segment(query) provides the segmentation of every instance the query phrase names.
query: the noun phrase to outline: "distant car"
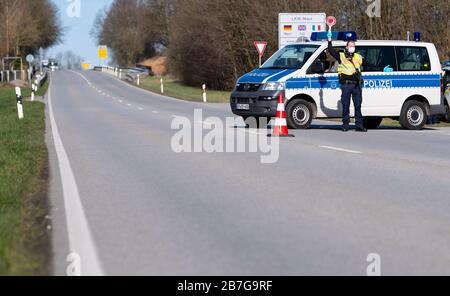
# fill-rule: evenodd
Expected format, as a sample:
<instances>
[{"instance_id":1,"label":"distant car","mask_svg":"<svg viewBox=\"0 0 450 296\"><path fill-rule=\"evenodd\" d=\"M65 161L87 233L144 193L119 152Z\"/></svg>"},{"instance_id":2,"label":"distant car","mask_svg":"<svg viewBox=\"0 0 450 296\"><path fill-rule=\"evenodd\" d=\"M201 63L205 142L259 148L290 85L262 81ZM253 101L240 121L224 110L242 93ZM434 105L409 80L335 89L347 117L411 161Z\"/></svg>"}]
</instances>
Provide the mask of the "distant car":
<instances>
[{"instance_id":1,"label":"distant car","mask_svg":"<svg viewBox=\"0 0 450 296\"><path fill-rule=\"evenodd\" d=\"M53 61L51 61L49 67L50 71L54 72L55 71L59 70L59 67L57 62Z\"/></svg>"},{"instance_id":2,"label":"distant car","mask_svg":"<svg viewBox=\"0 0 450 296\"><path fill-rule=\"evenodd\" d=\"M144 72L140 69L135 67L128 67L130 68L125 68L122 70L128 71L130 73L136 74L140 74Z\"/></svg>"},{"instance_id":3,"label":"distant car","mask_svg":"<svg viewBox=\"0 0 450 296\"><path fill-rule=\"evenodd\" d=\"M135 68L139 69L145 73L149 75L152 75L153 73L152 68L150 67L140 65Z\"/></svg>"},{"instance_id":4,"label":"distant car","mask_svg":"<svg viewBox=\"0 0 450 296\"><path fill-rule=\"evenodd\" d=\"M42 64L41 62L43 68L48 68L50 63L49 60L42 60Z\"/></svg>"}]
</instances>

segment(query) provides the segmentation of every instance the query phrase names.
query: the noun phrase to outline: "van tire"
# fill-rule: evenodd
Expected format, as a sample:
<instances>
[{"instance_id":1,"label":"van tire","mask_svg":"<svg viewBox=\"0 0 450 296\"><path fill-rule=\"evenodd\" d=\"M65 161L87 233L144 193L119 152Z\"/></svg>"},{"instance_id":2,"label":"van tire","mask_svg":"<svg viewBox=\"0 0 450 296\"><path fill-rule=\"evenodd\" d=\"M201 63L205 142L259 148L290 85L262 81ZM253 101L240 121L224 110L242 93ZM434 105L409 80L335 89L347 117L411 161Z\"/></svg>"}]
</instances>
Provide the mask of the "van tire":
<instances>
[{"instance_id":1,"label":"van tire","mask_svg":"<svg viewBox=\"0 0 450 296\"><path fill-rule=\"evenodd\" d=\"M383 120L383 118L381 117L365 117L363 122L363 126L367 129L377 129L381 124Z\"/></svg>"},{"instance_id":2,"label":"van tire","mask_svg":"<svg viewBox=\"0 0 450 296\"><path fill-rule=\"evenodd\" d=\"M448 104L446 104L446 112L443 116L442 114L442 121L444 121L446 123L450 123L450 108Z\"/></svg>"},{"instance_id":3,"label":"van tire","mask_svg":"<svg viewBox=\"0 0 450 296\"><path fill-rule=\"evenodd\" d=\"M293 101L289 103L286 110L287 116L287 121L289 128L296 129L309 129L313 119L314 109L312 105L308 102L302 99L298 99Z\"/></svg>"},{"instance_id":4,"label":"van tire","mask_svg":"<svg viewBox=\"0 0 450 296\"><path fill-rule=\"evenodd\" d=\"M428 119L427 112L426 104L418 101L412 100L405 103L402 110L399 120L400 123L403 128L409 130L422 130L426 124Z\"/></svg>"}]
</instances>

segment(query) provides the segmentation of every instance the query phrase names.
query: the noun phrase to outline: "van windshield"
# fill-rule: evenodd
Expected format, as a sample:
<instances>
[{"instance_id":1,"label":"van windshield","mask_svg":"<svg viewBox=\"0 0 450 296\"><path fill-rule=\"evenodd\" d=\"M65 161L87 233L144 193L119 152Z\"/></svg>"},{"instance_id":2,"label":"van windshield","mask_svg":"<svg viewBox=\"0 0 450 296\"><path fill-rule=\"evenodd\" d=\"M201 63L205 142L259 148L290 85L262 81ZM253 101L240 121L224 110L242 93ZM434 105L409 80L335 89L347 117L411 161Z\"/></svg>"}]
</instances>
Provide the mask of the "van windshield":
<instances>
[{"instance_id":1,"label":"van windshield","mask_svg":"<svg viewBox=\"0 0 450 296\"><path fill-rule=\"evenodd\" d=\"M316 45L308 45L304 44L302 45L289 45L281 49L272 56L262 67L262 69L301 69L314 53L320 46Z\"/></svg>"}]
</instances>

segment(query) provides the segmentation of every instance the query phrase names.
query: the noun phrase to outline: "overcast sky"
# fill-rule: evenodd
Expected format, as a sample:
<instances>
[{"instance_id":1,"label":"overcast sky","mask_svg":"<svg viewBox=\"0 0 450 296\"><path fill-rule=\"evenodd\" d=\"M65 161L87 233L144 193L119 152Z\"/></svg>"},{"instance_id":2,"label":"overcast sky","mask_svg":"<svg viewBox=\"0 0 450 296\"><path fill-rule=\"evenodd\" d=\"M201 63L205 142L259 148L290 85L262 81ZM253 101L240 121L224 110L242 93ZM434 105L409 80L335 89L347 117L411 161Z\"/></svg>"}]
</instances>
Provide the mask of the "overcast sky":
<instances>
[{"instance_id":1,"label":"overcast sky","mask_svg":"<svg viewBox=\"0 0 450 296\"><path fill-rule=\"evenodd\" d=\"M91 38L90 33L97 13L113 2L112 0L52 0L57 5L62 24L65 29L65 34L63 44L51 48L48 53L49 57L54 57L59 52L71 50L76 54L82 57L87 61L93 64L99 64L100 62L97 55L97 46L94 40ZM74 8L73 4L77 1L79 1L80 5L80 14L78 15L75 9L68 12L68 8Z\"/></svg>"}]
</instances>

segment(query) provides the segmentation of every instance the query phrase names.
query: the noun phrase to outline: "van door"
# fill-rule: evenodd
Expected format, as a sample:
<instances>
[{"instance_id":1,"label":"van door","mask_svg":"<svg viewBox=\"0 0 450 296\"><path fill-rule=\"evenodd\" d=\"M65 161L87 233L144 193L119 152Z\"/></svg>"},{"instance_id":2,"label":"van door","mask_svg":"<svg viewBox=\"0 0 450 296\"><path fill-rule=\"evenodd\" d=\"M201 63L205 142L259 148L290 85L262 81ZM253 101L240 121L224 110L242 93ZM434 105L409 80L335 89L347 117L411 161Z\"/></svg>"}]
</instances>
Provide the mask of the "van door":
<instances>
[{"instance_id":1,"label":"van door","mask_svg":"<svg viewBox=\"0 0 450 296\"><path fill-rule=\"evenodd\" d=\"M363 70L362 68L364 82L363 83L363 98L362 111L364 116L399 116L398 105L401 89L394 89L394 80L398 74L398 69L395 50L394 46L357 46L357 51L363 58Z\"/></svg>"},{"instance_id":2,"label":"van door","mask_svg":"<svg viewBox=\"0 0 450 296\"><path fill-rule=\"evenodd\" d=\"M341 117L342 115L341 93L338 74L338 62L328 54L326 48L312 64L319 62L325 64L325 72L320 74L316 74L312 72L312 66L308 69L306 75L310 82L310 87L311 95L314 99L318 107L318 112L317 117L322 118L330 117L331 118Z\"/></svg>"}]
</instances>

